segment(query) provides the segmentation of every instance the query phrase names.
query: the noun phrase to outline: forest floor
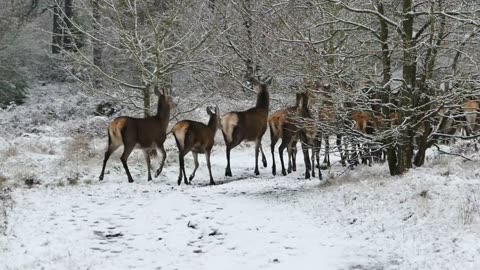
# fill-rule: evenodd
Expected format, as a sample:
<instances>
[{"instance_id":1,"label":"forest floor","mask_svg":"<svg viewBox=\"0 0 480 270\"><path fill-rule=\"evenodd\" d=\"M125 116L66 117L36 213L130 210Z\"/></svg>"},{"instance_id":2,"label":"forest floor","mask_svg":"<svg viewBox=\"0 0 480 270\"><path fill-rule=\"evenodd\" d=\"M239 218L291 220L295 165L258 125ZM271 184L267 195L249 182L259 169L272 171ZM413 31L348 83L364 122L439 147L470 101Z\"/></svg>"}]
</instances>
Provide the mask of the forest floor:
<instances>
[{"instance_id":1,"label":"forest floor","mask_svg":"<svg viewBox=\"0 0 480 270\"><path fill-rule=\"evenodd\" d=\"M463 154L471 160L455 156L442 155L435 150L429 151L426 166L413 169L401 177L390 177L385 163L347 170L335 161L330 170L323 171L324 180L303 180L303 158L299 152L298 170L286 176L271 176L271 155L267 152L268 168L261 168L259 177L253 175L253 146L248 144L235 148L232 153L232 178L224 178L225 154L220 135L212 156L213 175L217 185L208 186L208 172L201 156L198 173L190 186L176 184L178 174L177 153L171 137L166 141L168 156L165 171L152 182L147 182L146 167L140 151L136 151L128 162L136 183L129 184L119 161L120 150L109 161L104 181L97 181L106 141L100 136L87 140L71 135L55 134L65 126L54 124L40 126L38 132L27 132L17 136L1 135L0 140L0 174L5 180L0 184L11 199L4 222L6 229L0 236L0 269L293 269L371 270L375 269L478 269L480 265L480 156L469 143L459 143L442 149ZM0 113L5 121L29 111L20 108ZM192 157L188 154L186 171L188 175L193 169ZM277 155L277 174L280 166ZM156 158L154 167L159 166Z\"/></svg>"}]
</instances>

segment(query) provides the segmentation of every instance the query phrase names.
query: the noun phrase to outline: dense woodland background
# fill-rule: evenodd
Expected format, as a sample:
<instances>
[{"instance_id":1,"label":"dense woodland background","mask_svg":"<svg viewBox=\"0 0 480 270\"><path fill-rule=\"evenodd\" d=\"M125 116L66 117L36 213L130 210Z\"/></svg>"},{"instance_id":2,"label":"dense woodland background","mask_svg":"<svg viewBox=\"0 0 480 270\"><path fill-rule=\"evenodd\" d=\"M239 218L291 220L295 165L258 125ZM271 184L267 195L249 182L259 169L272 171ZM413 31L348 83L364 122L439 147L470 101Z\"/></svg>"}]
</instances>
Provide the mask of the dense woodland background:
<instances>
[{"instance_id":1,"label":"dense woodland background","mask_svg":"<svg viewBox=\"0 0 480 270\"><path fill-rule=\"evenodd\" d=\"M360 141L378 144L387 150L389 168L392 175L402 174L411 167L424 165L426 149L436 144L441 137L476 138L473 133L451 135L446 129L446 123L457 122L461 126L462 104L468 100L477 98L479 77L478 56L480 2L476 1L452 0L402 1L324 0L313 1L211 0L188 1L174 0L20 0L0 2L0 103L4 109L21 103L35 85L63 82L76 83L85 94L98 96L98 114L115 113L114 106L126 106L139 115L149 115L154 107L153 89L170 89L179 104L174 118L210 103L220 103L223 111L234 109L234 101L255 100L255 95L251 88L253 78L272 77L272 110L292 103L295 92L307 90L315 97L312 108L315 112L325 104L334 104L337 120L332 123L317 123L327 133L340 133ZM365 111L382 118L382 125L372 134L364 134L352 129L351 111Z\"/></svg>"}]
</instances>

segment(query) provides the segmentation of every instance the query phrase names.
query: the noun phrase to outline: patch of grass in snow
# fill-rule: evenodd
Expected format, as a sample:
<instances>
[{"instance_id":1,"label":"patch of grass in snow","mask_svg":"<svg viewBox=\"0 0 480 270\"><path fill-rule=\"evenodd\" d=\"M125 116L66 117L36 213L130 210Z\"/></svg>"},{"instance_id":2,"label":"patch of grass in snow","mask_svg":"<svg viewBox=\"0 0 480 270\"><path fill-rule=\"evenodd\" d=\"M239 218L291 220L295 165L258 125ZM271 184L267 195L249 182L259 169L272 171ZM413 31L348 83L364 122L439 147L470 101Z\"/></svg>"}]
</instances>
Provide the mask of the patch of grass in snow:
<instances>
[{"instance_id":1,"label":"patch of grass in snow","mask_svg":"<svg viewBox=\"0 0 480 270\"><path fill-rule=\"evenodd\" d=\"M10 145L7 149L3 151L2 155L4 160L8 159L9 158L14 157L18 155L18 150L16 146L12 145Z\"/></svg>"},{"instance_id":2,"label":"patch of grass in snow","mask_svg":"<svg viewBox=\"0 0 480 270\"><path fill-rule=\"evenodd\" d=\"M90 145L90 139L83 135L77 134L70 141L65 147L65 160L73 162L77 164L77 166L80 162L84 162L94 157L96 153L92 149Z\"/></svg>"},{"instance_id":3,"label":"patch of grass in snow","mask_svg":"<svg viewBox=\"0 0 480 270\"><path fill-rule=\"evenodd\" d=\"M6 187L0 187L0 234L5 235L9 224L8 223L8 215L9 211L13 208L13 201L10 195L10 189Z\"/></svg>"},{"instance_id":4,"label":"patch of grass in snow","mask_svg":"<svg viewBox=\"0 0 480 270\"><path fill-rule=\"evenodd\" d=\"M461 220L463 225L470 225L476 222L480 221L480 201L478 195L478 190L471 189L462 199L461 210L460 214Z\"/></svg>"},{"instance_id":5,"label":"patch of grass in snow","mask_svg":"<svg viewBox=\"0 0 480 270\"><path fill-rule=\"evenodd\" d=\"M18 171L15 175L14 177L15 181L14 185L17 186L23 185L23 184L29 187L34 187L32 186L36 185L40 184L40 180L36 178L35 174L31 172L25 171Z\"/></svg>"},{"instance_id":6,"label":"patch of grass in snow","mask_svg":"<svg viewBox=\"0 0 480 270\"><path fill-rule=\"evenodd\" d=\"M79 182L80 178L80 174L78 173L74 173L72 176L67 178L67 182L68 184L74 186L72 185L77 185Z\"/></svg>"},{"instance_id":7,"label":"patch of grass in snow","mask_svg":"<svg viewBox=\"0 0 480 270\"><path fill-rule=\"evenodd\" d=\"M8 178L0 172L0 188L7 182Z\"/></svg>"}]
</instances>

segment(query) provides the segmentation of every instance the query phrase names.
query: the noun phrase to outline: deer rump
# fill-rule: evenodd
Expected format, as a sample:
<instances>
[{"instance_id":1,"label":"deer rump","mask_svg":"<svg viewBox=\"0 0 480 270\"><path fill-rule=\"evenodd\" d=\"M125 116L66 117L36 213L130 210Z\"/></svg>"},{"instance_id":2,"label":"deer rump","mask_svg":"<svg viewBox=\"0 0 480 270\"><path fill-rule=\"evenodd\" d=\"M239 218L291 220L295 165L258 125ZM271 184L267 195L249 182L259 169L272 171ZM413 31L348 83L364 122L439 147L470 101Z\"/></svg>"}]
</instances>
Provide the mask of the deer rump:
<instances>
[{"instance_id":1,"label":"deer rump","mask_svg":"<svg viewBox=\"0 0 480 270\"><path fill-rule=\"evenodd\" d=\"M262 135L266 132L267 126L268 112L260 108L252 108L245 111L230 112L223 116L221 121L222 127L222 132L227 142L231 144L233 148L243 141L256 141L258 137Z\"/></svg>"}]
</instances>

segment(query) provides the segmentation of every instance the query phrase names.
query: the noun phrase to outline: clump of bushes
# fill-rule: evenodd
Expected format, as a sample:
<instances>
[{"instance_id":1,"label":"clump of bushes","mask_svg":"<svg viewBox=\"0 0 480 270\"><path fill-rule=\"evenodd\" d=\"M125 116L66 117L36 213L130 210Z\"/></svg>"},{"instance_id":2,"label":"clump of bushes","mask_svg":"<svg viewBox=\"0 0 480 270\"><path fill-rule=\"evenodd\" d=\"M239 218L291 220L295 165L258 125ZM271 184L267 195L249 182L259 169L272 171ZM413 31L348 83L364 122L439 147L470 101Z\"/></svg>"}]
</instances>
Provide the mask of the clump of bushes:
<instances>
[{"instance_id":1,"label":"clump of bushes","mask_svg":"<svg viewBox=\"0 0 480 270\"><path fill-rule=\"evenodd\" d=\"M24 104L26 96L26 91L28 86L27 79L17 72L18 71L0 68L0 107L5 108L8 106L13 104L17 105Z\"/></svg>"}]
</instances>

